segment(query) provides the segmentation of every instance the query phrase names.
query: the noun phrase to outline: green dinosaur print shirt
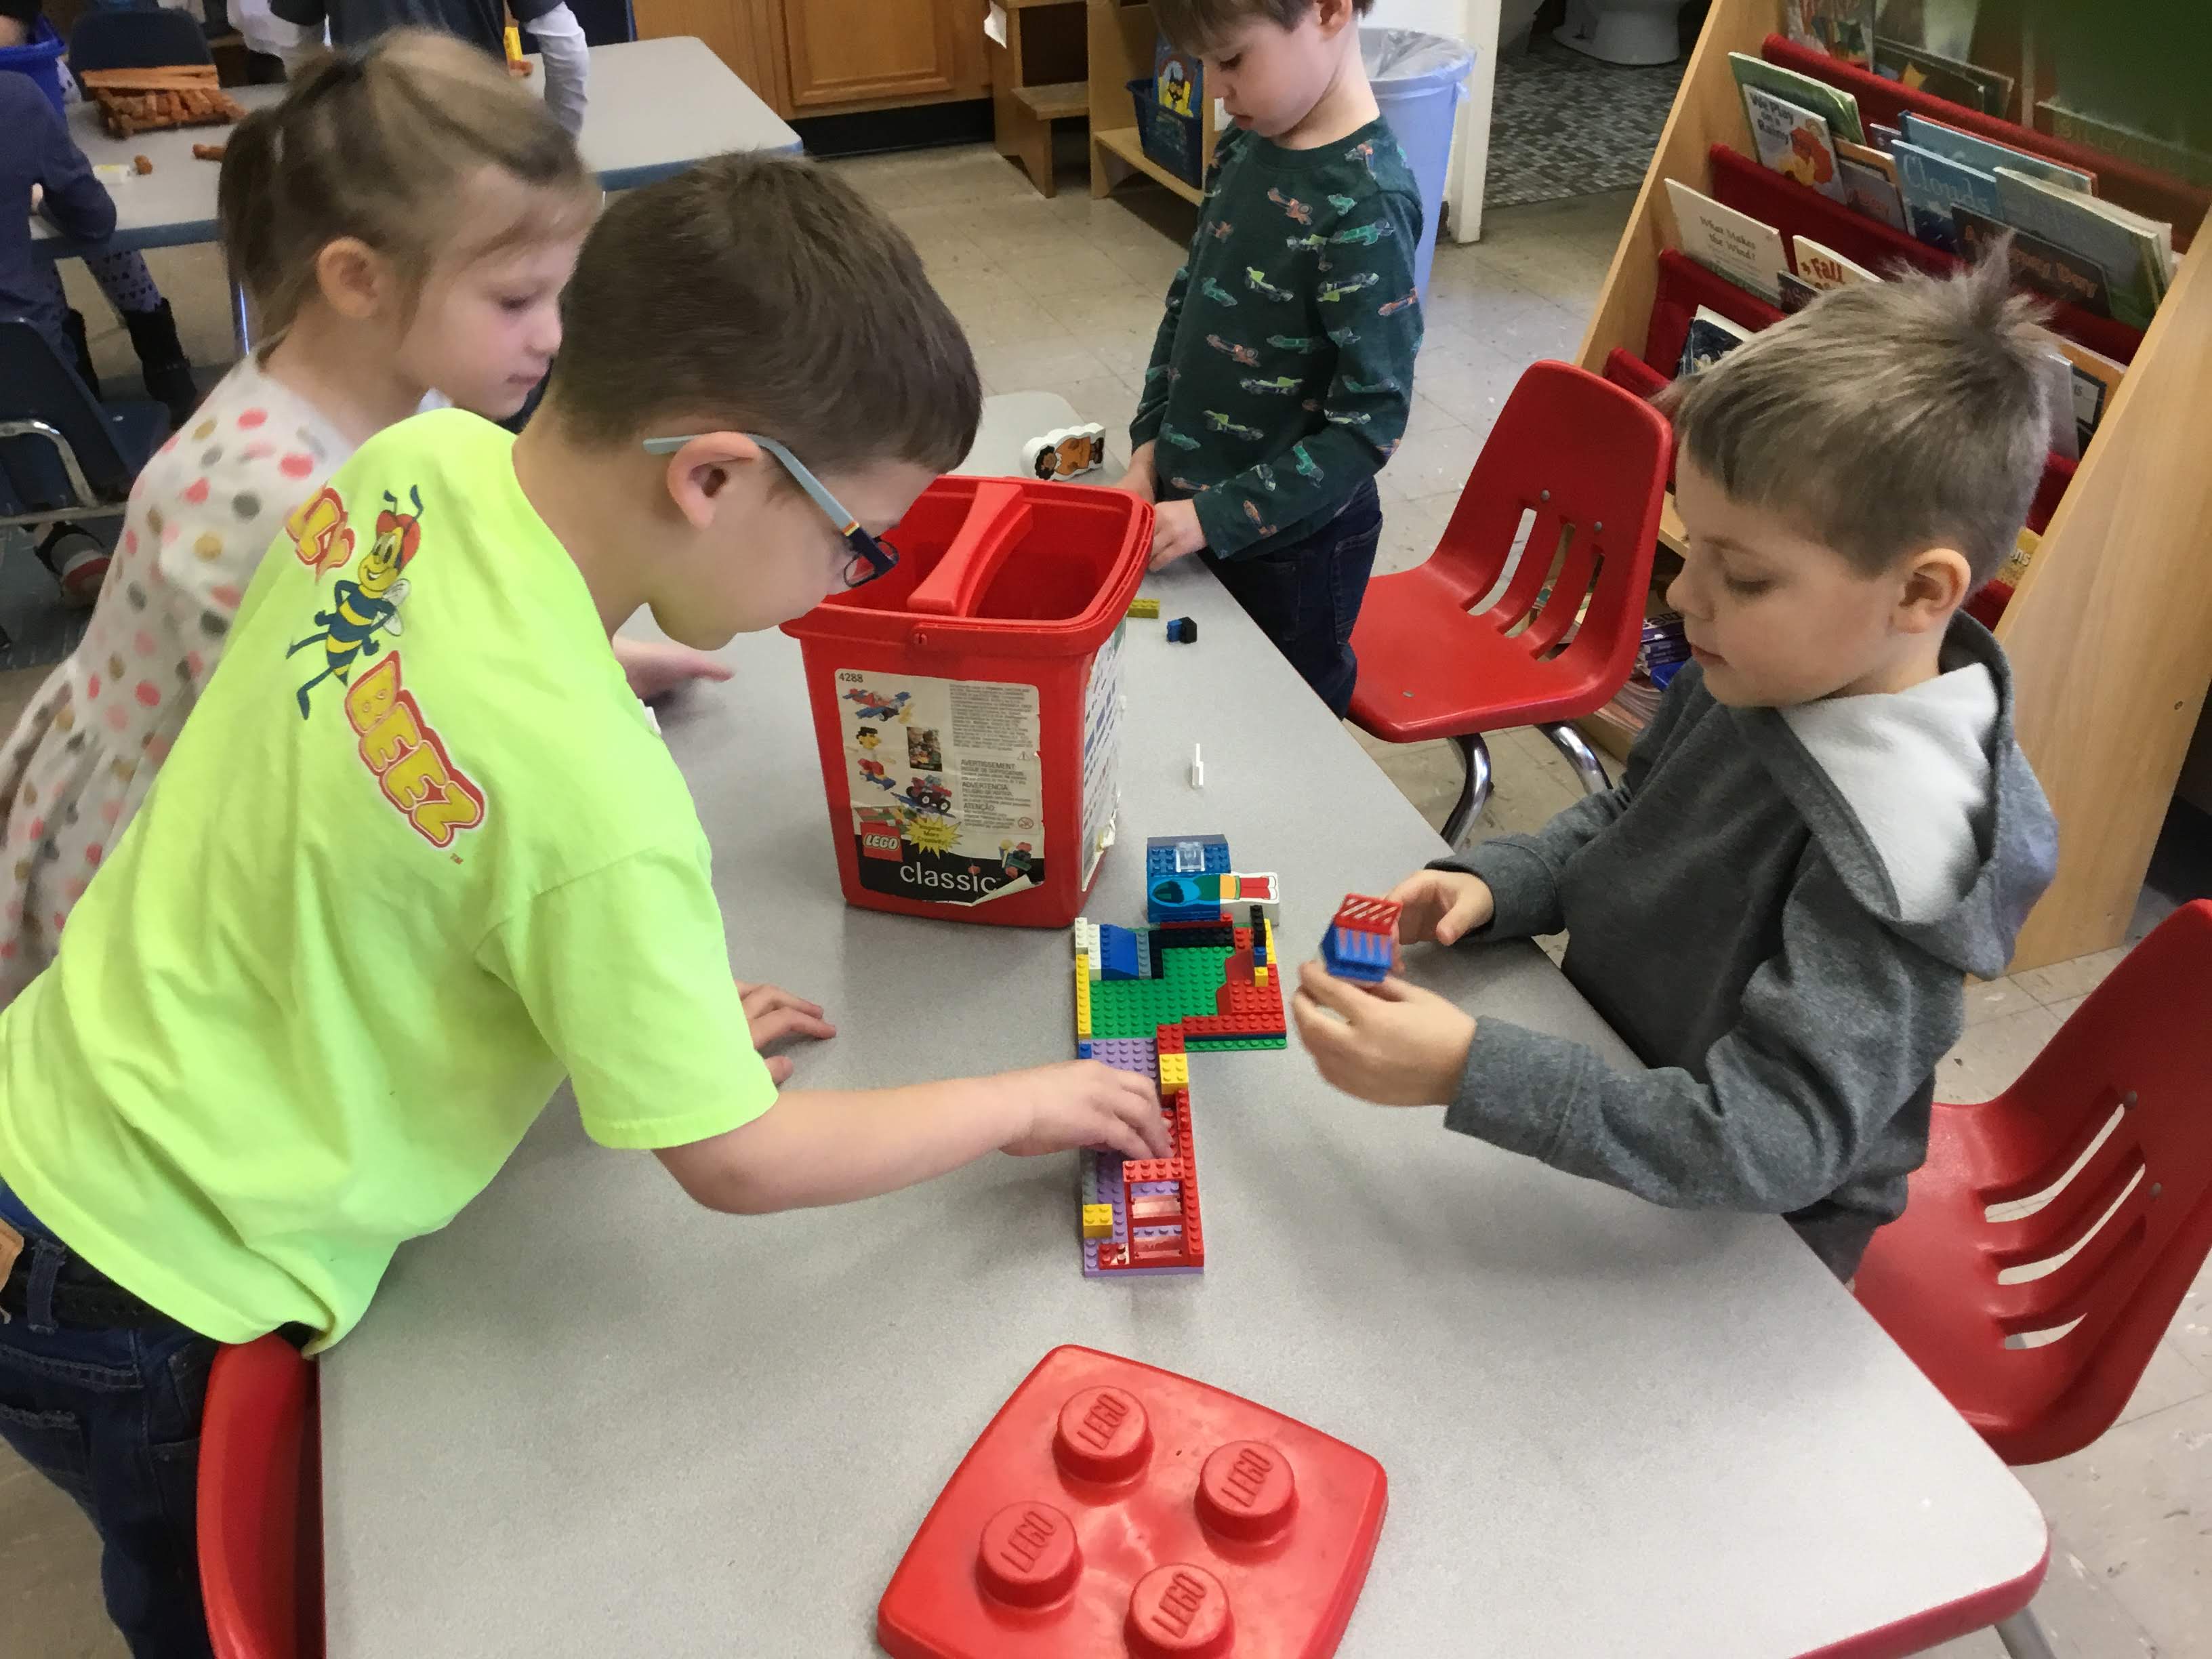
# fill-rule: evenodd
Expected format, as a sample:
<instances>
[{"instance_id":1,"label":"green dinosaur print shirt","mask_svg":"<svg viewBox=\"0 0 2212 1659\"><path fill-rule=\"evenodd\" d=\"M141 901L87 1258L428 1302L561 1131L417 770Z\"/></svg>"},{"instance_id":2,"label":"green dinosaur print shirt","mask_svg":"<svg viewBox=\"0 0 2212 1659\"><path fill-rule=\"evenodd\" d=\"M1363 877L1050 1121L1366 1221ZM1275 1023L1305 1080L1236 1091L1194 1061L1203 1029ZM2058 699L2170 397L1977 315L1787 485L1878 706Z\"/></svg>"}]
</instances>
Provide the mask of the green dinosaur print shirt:
<instances>
[{"instance_id":1,"label":"green dinosaur print shirt","mask_svg":"<svg viewBox=\"0 0 2212 1659\"><path fill-rule=\"evenodd\" d=\"M1407 422L1422 323L1412 270L1423 216L1417 185L1395 137L1379 118L1346 138L1311 149L1289 149L1241 130L1223 134L1189 256L1173 280L1131 433L1133 448L1153 441L1161 499L1193 498L1210 549L1224 558L1255 552L1267 538L1307 534L1333 517L1392 454Z\"/></svg>"}]
</instances>

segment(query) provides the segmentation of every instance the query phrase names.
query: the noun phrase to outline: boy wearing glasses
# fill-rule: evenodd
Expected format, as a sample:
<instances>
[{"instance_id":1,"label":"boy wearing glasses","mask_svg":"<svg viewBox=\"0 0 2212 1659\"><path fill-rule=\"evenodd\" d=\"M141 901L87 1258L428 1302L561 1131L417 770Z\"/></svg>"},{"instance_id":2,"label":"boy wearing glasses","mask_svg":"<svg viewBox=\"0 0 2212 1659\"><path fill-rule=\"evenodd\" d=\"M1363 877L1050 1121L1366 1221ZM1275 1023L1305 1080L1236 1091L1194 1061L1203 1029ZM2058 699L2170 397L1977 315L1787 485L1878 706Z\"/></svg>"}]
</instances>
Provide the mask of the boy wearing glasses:
<instances>
[{"instance_id":1,"label":"boy wearing glasses","mask_svg":"<svg viewBox=\"0 0 2212 1659\"><path fill-rule=\"evenodd\" d=\"M489 1181L565 1075L588 1132L606 1146L650 1150L700 1204L738 1214L846 1201L927 1179L997 1148L1024 1155L1101 1144L1137 1158L1168 1152L1152 1087L1095 1062L866 1091L778 1093L791 1068L756 1045L834 1032L812 1003L732 981L703 836L684 784L625 681L608 636L642 605L678 641L705 650L793 617L890 562L873 539L973 441L981 392L967 344L904 239L848 187L804 163L726 156L616 200L591 234L564 301L568 338L544 409L520 439L459 410L420 416L375 437L291 520L246 593L225 654L147 805L70 918L57 960L0 1018L0 1314L48 1328L178 1322L219 1343L283 1329L320 1349L354 1327L399 1243L441 1227ZM178 1389L196 1424L206 1354Z\"/></svg>"}]
</instances>

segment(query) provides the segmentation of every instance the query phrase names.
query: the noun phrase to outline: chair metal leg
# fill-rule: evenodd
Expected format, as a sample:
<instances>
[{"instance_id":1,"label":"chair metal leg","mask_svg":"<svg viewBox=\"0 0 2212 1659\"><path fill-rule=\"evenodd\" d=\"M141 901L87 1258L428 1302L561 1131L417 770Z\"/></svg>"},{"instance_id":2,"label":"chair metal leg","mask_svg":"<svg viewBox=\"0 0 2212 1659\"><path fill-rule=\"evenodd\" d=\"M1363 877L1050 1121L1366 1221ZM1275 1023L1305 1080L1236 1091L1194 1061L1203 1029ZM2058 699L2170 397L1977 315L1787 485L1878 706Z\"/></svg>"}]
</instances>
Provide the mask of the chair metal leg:
<instances>
[{"instance_id":1,"label":"chair metal leg","mask_svg":"<svg viewBox=\"0 0 2212 1659\"><path fill-rule=\"evenodd\" d=\"M1482 811L1492 792L1492 764L1487 747L1480 732L1453 737L1452 741L1461 752L1465 769L1462 789L1444 825L1443 836L1455 854L1462 848L1463 838Z\"/></svg>"},{"instance_id":2,"label":"chair metal leg","mask_svg":"<svg viewBox=\"0 0 2212 1659\"><path fill-rule=\"evenodd\" d=\"M2057 1659L2055 1651L2030 1607L2000 1622L1996 1627L1999 1638L2011 1659Z\"/></svg>"},{"instance_id":3,"label":"chair metal leg","mask_svg":"<svg viewBox=\"0 0 2212 1659\"><path fill-rule=\"evenodd\" d=\"M1580 778L1586 794L1603 793L1613 787L1595 752L1573 726L1563 724L1547 724L1538 728L1567 759Z\"/></svg>"}]
</instances>

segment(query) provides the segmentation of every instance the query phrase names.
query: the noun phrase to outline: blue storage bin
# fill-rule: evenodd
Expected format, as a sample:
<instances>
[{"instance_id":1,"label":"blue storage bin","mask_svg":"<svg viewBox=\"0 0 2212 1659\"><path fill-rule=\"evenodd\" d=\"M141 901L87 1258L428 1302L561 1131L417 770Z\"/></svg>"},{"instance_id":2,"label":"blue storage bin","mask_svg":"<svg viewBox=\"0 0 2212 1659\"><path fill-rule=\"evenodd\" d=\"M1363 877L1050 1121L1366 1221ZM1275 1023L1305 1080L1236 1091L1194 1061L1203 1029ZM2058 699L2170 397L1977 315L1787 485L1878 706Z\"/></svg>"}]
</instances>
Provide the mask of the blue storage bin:
<instances>
[{"instance_id":1,"label":"blue storage bin","mask_svg":"<svg viewBox=\"0 0 2212 1659\"><path fill-rule=\"evenodd\" d=\"M27 43L19 47L0 48L0 70L24 74L38 84L54 109L66 119L60 79L60 63L66 47L46 18L39 19L37 32Z\"/></svg>"},{"instance_id":2,"label":"blue storage bin","mask_svg":"<svg viewBox=\"0 0 2212 1659\"><path fill-rule=\"evenodd\" d=\"M1148 158L1192 185L1203 186L1201 122L1197 117L1183 115L1158 102L1155 79L1146 76L1127 82L1133 101L1141 149Z\"/></svg>"}]
</instances>

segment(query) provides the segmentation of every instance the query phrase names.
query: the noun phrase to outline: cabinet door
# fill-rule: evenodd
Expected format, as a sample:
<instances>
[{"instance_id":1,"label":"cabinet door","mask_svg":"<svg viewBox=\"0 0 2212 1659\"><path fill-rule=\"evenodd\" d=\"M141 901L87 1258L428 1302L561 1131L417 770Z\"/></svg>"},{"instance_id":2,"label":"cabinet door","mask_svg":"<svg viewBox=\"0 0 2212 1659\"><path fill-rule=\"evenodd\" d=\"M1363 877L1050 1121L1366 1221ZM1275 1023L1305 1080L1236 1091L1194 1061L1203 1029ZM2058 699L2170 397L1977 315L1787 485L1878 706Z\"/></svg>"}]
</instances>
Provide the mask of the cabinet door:
<instances>
[{"instance_id":1,"label":"cabinet door","mask_svg":"<svg viewBox=\"0 0 2212 1659\"><path fill-rule=\"evenodd\" d=\"M782 112L783 96L774 72L775 64L755 0L632 0L639 39L694 36L700 40L766 102Z\"/></svg>"},{"instance_id":2,"label":"cabinet door","mask_svg":"<svg viewBox=\"0 0 2212 1659\"><path fill-rule=\"evenodd\" d=\"M791 103L801 113L830 106L934 100L941 98L981 95L986 84L982 51L981 0L781 0L782 24Z\"/></svg>"}]
</instances>

